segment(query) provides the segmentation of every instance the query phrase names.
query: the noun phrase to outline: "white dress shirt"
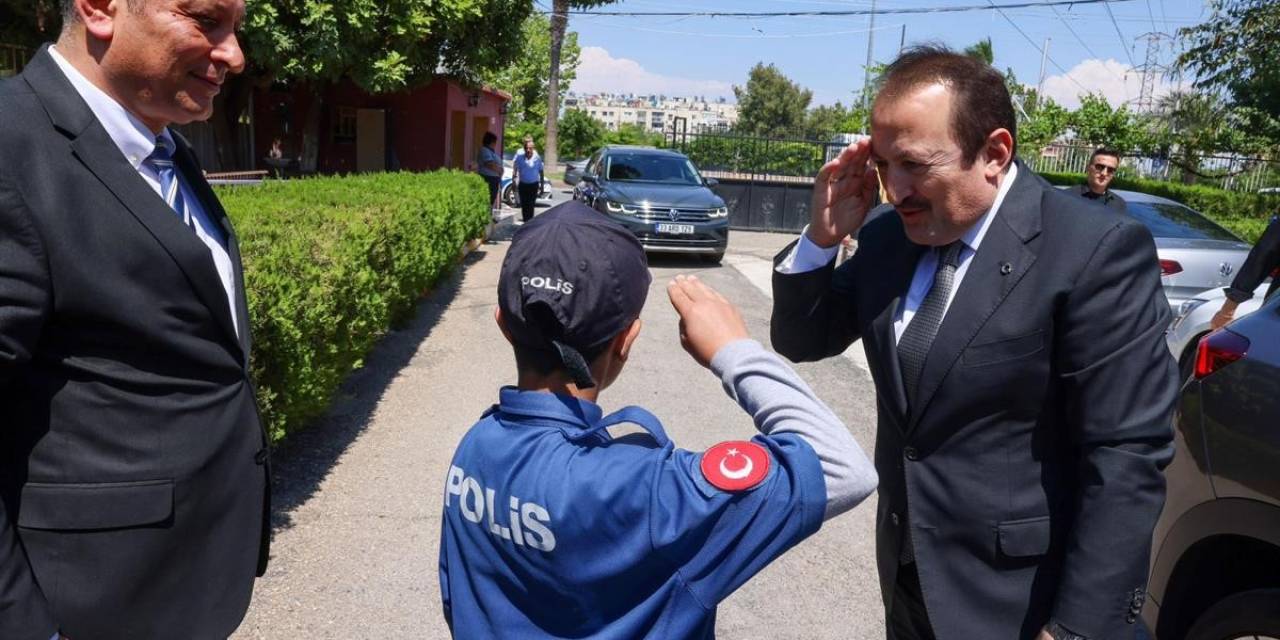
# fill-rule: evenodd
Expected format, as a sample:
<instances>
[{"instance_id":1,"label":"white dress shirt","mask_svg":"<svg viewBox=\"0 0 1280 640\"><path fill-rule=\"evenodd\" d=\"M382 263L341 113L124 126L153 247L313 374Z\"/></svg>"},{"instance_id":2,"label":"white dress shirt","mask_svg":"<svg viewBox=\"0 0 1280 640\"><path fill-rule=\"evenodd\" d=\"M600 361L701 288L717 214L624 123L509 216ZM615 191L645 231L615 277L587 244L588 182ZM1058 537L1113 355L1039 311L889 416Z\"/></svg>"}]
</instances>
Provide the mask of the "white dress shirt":
<instances>
[{"instance_id":1,"label":"white dress shirt","mask_svg":"<svg viewBox=\"0 0 1280 640\"><path fill-rule=\"evenodd\" d=\"M145 162L155 149L157 135L110 96L87 79L51 45L49 54L88 106L125 158L162 200L160 178L154 166ZM241 330L238 324L235 301L234 271L231 258L224 244L223 233L207 213L179 170L177 174L184 202L195 223L193 229L197 236L208 248L226 295L233 324L238 336ZM171 133L167 128L158 136L165 138L174 147ZM183 219L175 213L175 221L181 224Z\"/></svg>"},{"instance_id":2,"label":"white dress shirt","mask_svg":"<svg viewBox=\"0 0 1280 640\"><path fill-rule=\"evenodd\" d=\"M944 317L967 272L968 267L1017 175L1018 167L1012 164L1003 179L991 208L960 237L964 246L960 253L959 262L944 310ZM913 278L904 301L897 309L894 323L895 343L900 339L905 329L926 297L932 285L940 255L936 249L924 252L916 266ZM806 227L791 254L778 264L777 272L787 274L805 273L825 266L833 260L839 247L821 248L808 239Z\"/></svg>"}]
</instances>

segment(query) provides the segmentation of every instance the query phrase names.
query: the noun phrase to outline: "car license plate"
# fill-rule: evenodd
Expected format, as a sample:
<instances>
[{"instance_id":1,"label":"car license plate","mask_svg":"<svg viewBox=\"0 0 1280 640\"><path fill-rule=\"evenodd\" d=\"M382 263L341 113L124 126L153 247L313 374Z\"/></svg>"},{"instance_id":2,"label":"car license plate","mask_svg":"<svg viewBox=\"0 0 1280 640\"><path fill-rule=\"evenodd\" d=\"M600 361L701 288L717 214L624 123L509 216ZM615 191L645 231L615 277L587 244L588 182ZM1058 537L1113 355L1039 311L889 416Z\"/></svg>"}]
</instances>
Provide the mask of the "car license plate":
<instances>
[{"instance_id":1,"label":"car license plate","mask_svg":"<svg viewBox=\"0 0 1280 640\"><path fill-rule=\"evenodd\" d=\"M681 224L659 223L655 226L658 233L678 234L694 234L694 225L688 224Z\"/></svg>"}]
</instances>

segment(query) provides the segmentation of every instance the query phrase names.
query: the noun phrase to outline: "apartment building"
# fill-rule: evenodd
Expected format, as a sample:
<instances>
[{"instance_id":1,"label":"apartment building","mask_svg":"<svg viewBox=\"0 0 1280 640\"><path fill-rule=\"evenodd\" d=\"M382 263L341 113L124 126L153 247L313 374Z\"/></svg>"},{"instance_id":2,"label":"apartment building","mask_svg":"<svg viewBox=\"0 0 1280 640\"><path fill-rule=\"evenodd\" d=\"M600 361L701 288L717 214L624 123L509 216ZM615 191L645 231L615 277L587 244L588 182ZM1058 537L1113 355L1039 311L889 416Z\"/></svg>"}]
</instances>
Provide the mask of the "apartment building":
<instances>
[{"instance_id":1,"label":"apartment building","mask_svg":"<svg viewBox=\"0 0 1280 640\"><path fill-rule=\"evenodd\" d=\"M632 124L653 132L669 131L680 118L688 131L726 130L736 123L738 116L737 106L721 99L712 101L694 97L641 96L601 94L582 95L570 94L564 100L565 109L581 109L605 126L609 130L617 130L625 124Z\"/></svg>"}]
</instances>

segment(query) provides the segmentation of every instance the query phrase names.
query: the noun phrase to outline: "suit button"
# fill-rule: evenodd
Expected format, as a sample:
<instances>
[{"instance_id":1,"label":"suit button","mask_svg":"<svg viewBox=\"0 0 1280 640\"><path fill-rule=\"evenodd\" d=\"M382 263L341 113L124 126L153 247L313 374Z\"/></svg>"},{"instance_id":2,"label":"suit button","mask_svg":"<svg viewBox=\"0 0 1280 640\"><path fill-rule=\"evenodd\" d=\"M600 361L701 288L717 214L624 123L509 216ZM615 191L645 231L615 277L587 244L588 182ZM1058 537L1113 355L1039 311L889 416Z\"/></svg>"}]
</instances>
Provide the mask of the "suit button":
<instances>
[{"instance_id":1,"label":"suit button","mask_svg":"<svg viewBox=\"0 0 1280 640\"><path fill-rule=\"evenodd\" d=\"M904 448L904 455L907 460L913 461L917 461L919 458L919 453L914 447L908 446Z\"/></svg>"},{"instance_id":2,"label":"suit button","mask_svg":"<svg viewBox=\"0 0 1280 640\"><path fill-rule=\"evenodd\" d=\"M891 524L895 527L899 526L900 522L900 516L896 513L890 513L890 520Z\"/></svg>"},{"instance_id":3,"label":"suit button","mask_svg":"<svg viewBox=\"0 0 1280 640\"><path fill-rule=\"evenodd\" d=\"M1131 614L1126 617L1126 622L1129 624L1133 624L1135 623L1137 618L1135 614Z\"/></svg>"}]
</instances>

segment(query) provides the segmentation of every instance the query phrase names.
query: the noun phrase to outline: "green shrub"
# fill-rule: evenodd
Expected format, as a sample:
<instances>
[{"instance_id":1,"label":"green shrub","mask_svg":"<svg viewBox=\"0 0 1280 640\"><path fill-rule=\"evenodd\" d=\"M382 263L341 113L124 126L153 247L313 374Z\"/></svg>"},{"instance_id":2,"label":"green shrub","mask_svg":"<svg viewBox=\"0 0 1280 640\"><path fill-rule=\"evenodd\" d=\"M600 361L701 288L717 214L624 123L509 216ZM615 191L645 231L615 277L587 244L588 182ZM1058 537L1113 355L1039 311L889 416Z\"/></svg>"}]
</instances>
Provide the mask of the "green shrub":
<instances>
[{"instance_id":1,"label":"green shrub","mask_svg":"<svg viewBox=\"0 0 1280 640\"><path fill-rule=\"evenodd\" d=\"M253 340L251 368L265 422L274 441L323 413L344 376L361 365L370 348L391 326L408 318L427 289L456 262L463 242L480 236L489 220L488 189L478 175L449 171L426 174L397 173L268 182L258 187L219 188L219 195L237 230L243 258Z\"/></svg>"},{"instance_id":2,"label":"green shrub","mask_svg":"<svg viewBox=\"0 0 1280 640\"><path fill-rule=\"evenodd\" d=\"M1184 184L1118 176L1111 186L1117 189L1136 191L1166 198L1182 203L1206 215L1250 243L1256 242L1267 225L1271 217L1280 211L1280 196L1229 191L1209 186ZM1071 185L1082 184L1086 181L1082 174L1046 172L1039 174L1054 185Z\"/></svg>"}]
</instances>

